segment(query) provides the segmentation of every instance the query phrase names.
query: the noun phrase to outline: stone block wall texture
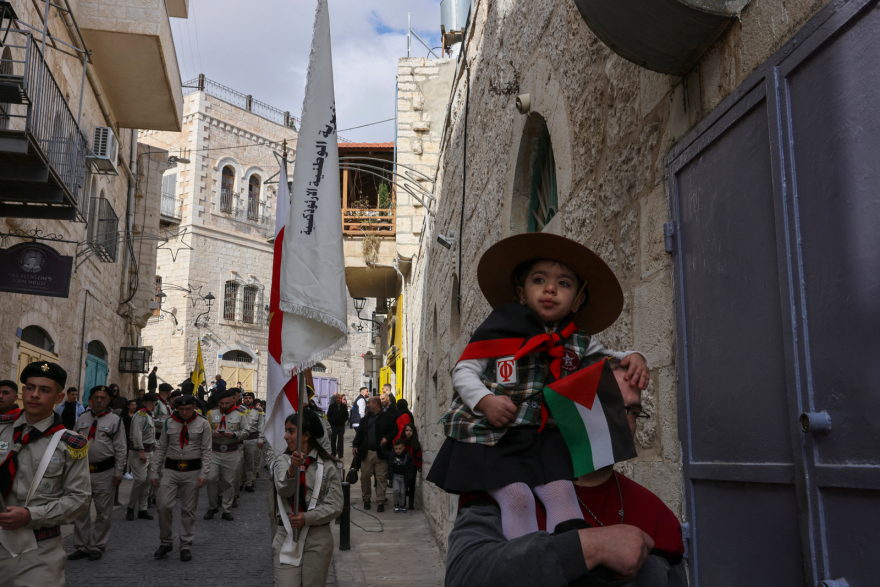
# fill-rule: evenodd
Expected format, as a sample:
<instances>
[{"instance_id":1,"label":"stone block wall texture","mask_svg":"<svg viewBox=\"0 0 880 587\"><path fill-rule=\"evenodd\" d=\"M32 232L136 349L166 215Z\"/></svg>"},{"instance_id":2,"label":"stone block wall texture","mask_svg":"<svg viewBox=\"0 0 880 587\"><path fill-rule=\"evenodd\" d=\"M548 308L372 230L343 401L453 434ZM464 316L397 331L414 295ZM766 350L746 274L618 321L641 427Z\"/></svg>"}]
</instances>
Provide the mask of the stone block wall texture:
<instances>
[{"instance_id":1,"label":"stone block wall texture","mask_svg":"<svg viewBox=\"0 0 880 587\"><path fill-rule=\"evenodd\" d=\"M449 406L452 394L451 370L471 334L491 310L476 284L476 266L482 252L501 238L524 231L534 153L534 131L544 122L552 140L557 177L559 213L544 230L577 240L599 253L614 270L625 292L625 306L619 320L597 338L610 349L637 349L648 355L652 368L650 384L642 399L652 418L640 426L636 438L640 458L622 465L619 469L659 495L677 515L681 515L680 453L677 428L673 296L670 260L663 248L663 225L667 218L663 160L670 148L827 2L823 0L797 0L785 3L754 0L685 78L663 75L640 68L616 55L589 30L571 0L552 0L492 2L480 0L474 4L462 54L471 67L467 128L466 197L461 210L466 76L464 63L457 61L448 118L442 124L435 193L438 197L436 217L418 252L410 278L424 314L410 313L416 341L424 334L425 345L418 355L414 375L418 401L415 411L425 451L426 472L444 439L438 420ZM424 483L421 493L428 519L442 547L455 520L455 499ZM457 252L431 245L438 235L459 229L460 214L464 214L460 311L455 299ZM533 117L520 115L515 108L516 94L530 93Z\"/></svg>"},{"instance_id":2,"label":"stone block wall texture","mask_svg":"<svg viewBox=\"0 0 880 587\"><path fill-rule=\"evenodd\" d=\"M238 320L224 320L224 289L226 280L237 280L263 289L255 304L260 310L269 304L274 246L269 240L274 237L278 187L276 176L271 183L265 183L280 170L273 152L282 153L282 141L287 140L290 160L295 157L296 131L263 118L204 92L197 92L184 97L183 132L146 131L140 134L142 141L190 160L190 164L179 164L164 175L176 174L176 196L183 199L181 223L168 225L169 244L159 250L154 276L161 276L165 297L161 315L151 319L144 331L145 344L153 347L153 364L158 366L158 377L176 386L189 376L194 367L200 340L208 381L231 363L220 358L229 350L243 350L252 357L252 364L241 366L255 369L255 390L258 397L266 397L268 349L267 312L261 311L253 324L243 323L239 309ZM361 354L367 351L360 340L370 336L360 335L324 363L330 376L340 378L340 389L347 390L360 383L362 368ZM223 212L220 199L222 170L228 165L234 171L234 213ZM259 220L250 220L247 213L250 179L256 176L259 186ZM208 309L205 303L197 300L194 306L188 287L204 296L210 292L216 299L206 317L195 324L197 316ZM351 304L349 324L358 320Z\"/></svg>"},{"instance_id":3,"label":"stone block wall texture","mask_svg":"<svg viewBox=\"0 0 880 587\"><path fill-rule=\"evenodd\" d=\"M21 294L0 293L0 373L2 378L17 379L20 344L16 329L36 325L46 331L54 342L58 362L68 373L67 385L82 388L86 367L86 348L91 341L99 341L108 352L108 383L118 383L123 394L133 395L138 383L138 376L118 372L119 348L141 344L139 334L149 315L153 287L150 267L155 264L159 218L158 188L167 152L163 146L153 149L153 155L144 156L145 146L137 145L137 162L131 160L133 131L119 127L114 119L102 112L95 88L89 80L82 86L81 62L60 51L47 49L45 59L72 112L77 112L82 88L82 112L79 126L91 146L95 127L107 126L112 128L119 142L118 176L86 176L84 198L105 197L120 220L116 229L123 235L129 187L135 184L133 244L139 279L135 290L129 288L134 273L134 264L125 262L129 255L124 241L119 243L116 263L103 263L95 256L88 256L88 222L77 222L12 218L0 218L0 231L37 229L82 244L46 242L61 254L75 258L68 298L54 298ZM21 2L12 2L21 21L34 24L42 22L42 6ZM68 37L64 22L53 9L49 19L49 33L72 45L78 42ZM11 236L2 245L9 247L24 241ZM126 168L132 171L137 163L136 178L129 177ZM79 17L79 9L74 3L74 16ZM130 302L121 303L132 294Z\"/></svg>"}]
</instances>

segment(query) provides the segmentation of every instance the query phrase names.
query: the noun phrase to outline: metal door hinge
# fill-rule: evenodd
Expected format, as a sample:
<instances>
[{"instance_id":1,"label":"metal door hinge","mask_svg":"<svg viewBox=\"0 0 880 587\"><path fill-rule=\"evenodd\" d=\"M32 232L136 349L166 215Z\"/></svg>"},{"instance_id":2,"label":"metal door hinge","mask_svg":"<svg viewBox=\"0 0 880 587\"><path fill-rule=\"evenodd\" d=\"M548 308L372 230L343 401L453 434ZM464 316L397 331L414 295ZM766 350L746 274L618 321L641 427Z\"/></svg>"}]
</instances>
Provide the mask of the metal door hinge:
<instances>
[{"instance_id":1,"label":"metal door hinge","mask_svg":"<svg viewBox=\"0 0 880 587\"><path fill-rule=\"evenodd\" d=\"M675 251L675 243L674 239L675 233L674 222L666 222L663 226L664 238L664 242L665 252L672 255Z\"/></svg>"},{"instance_id":2,"label":"metal door hinge","mask_svg":"<svg viewBox=\"0 0 880 587\"><path fill-rule=\"evenodd\" d=\"M681 523L681 529L684 548L684 552L682 558L686 559L690 558L689 546L690 538L690 527L689 523Z\"/></svg>"}]
</instances>

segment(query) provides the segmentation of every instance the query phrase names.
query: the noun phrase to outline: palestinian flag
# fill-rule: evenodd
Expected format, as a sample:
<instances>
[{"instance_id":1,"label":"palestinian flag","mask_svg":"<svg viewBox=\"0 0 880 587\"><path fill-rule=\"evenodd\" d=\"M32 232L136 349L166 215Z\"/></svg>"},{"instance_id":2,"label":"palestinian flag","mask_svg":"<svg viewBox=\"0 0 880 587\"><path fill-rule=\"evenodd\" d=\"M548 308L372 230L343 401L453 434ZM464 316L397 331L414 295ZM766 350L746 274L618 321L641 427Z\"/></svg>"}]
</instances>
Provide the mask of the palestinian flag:
<instances>
[{"instance_id":1,"label":"palestinian flag","mask_svg":"<svg viewBox=\"0 0 880 587\"><path fill-rule=\"evenodd\" d=\"M604 360L551 383L544 388L544 398L570 450L575 476L579 477L615 463L637 457L621 393L608 361Z\"/></svg>"}]
</instances>

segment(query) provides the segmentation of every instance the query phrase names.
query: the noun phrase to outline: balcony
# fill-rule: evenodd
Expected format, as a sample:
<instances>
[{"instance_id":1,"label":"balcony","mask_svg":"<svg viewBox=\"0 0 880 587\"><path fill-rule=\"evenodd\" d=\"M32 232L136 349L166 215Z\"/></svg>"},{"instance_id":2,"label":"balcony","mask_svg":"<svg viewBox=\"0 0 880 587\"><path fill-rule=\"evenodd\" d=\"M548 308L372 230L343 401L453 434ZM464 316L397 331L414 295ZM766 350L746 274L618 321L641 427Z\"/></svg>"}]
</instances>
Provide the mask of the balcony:
<instances>
[{"instance_id":1,"label":"balcony","mask_svg":"<svg viewBox=\"0 0 880 587\"><path fill-rule=\"evenodd\" d=\"M274 222L275 218L270 206L265 202L243 197L237 192L222 189L220 196L220 211L222 216L234 221L258 227L264 229L274 228Z\"/></svg>"},{"instance_id":2,"label":"balcony","mask_svg":"<svg viewBox=\"0 0 880 587\"><path fill-rule=\"evenodd\" d=\"M168 0L166 9L166 0L79 0L77 20L85 40L92 52L93 65L114 115L120 127L180 132L182 121L183 97L176 53L172 36L169 17L188 13L188 2L184 0Z\"/></svg>"},{"instance_id":3,"label":"balcony","mask_svg":"<svg viewBox=\"0 0 880 587\"><path fill-rule=\"evenodd\" d=\"M107 198L93 197L91 201L88 230L88 245L101 262L116 262L118 255L118 247L120 240L118 236L118 218Z\"/></svg>"},{"instance_id":4,"label":"balcony","mask_svg":"<svg viewBox=\"0 0 880 587\"><path fill-rule=\"evenodd\" d=\"M89 149L87 140L77 123L33 36L29 32L12 30L5 45L11 50L7 59L0 59L0 217L71 220L84 219L83 187Z\"/></svg>"},{"instance_id":5,"label":"balcony","mask_svg":"<svg viewBox=\"0 0 880 587\"><path fill-rule=\"evenodd\" d=\"M172 193L167 193L163 192L161 196L160 208L161 220L165 222L175 223L179 223L182 217L182 206L183 200Z\"/></svg>"},{"instance_id":6,"label":"balcony","mask_svg":"<svg viewBox=\"0 0 880 587\"><path fill-rule=\"evenodd\" d=\"M343 234L350 236L364 236L368 235L385 236L395 236L395 208L377 209L347 208L342 209Z\"/></svg>"}]
</instances>

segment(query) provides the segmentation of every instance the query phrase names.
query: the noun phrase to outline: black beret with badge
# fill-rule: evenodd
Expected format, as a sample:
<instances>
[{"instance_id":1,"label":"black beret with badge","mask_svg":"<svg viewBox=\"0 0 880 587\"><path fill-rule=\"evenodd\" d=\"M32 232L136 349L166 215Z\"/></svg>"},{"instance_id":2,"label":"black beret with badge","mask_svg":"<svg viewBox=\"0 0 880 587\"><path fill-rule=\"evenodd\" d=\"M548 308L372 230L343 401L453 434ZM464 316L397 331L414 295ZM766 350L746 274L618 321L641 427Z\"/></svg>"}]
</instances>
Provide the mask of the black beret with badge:
<instances>
[{"instance_id":1,"label":"black beret with badge","mask_svg":"<svg viewBox=\"0 0 880 587\"><path fill-rule=\"evenodd\" d=\"M253 399L255 399L255 396L254 392L249 391L242 393L242 397L249 397Z\"/></svg>"},{"instance_id":2,"label":"black beret with badge","mask_svg":"<svg viewBox=\"0 0 880 587\"><path fill-rule=\"evenodd\" d=\"M31 363L24 368L20 376L20 382L25 384L28 378L35 377L51 379L63 387L66 383L67 377L67 372L56 363L42 361Z\"/></svg>"},{"instance_id":3,"label":"black beret with badge","mask_svg":"<svg viewBox=\"0 0 880 587\"><path fill-rule=\"evenodd\" d=\"M172 385L163 382L159 385L158 390L161 392L170 392L174 390L174 388Z\"/></svg>"},{"instance_id":4,"label":"black beret with badge","mask_svg":"<svg viewBox=\"0 0 880 587\"><path fill-rule=\"evenodd\" d=\"M233 388L229 388L219 392L214 395L213 399L217 401L228 398L234 398L234 393Z\"/></svg>"},{"instance_id":5,"label":"black beret with badge","mask_svg":"<svg viewBox=\"0 0 880 587\"><path fill-rule=\"evenodd\" d=\"M95 386L90 390L89 395L93 394L97 392L104 392L109 396L111 396L111 392L107 386Z\"/></svg>"},{"instance_id":6,"label":"black beret with badge","mask_svg":"<svg viewBox=\"0 0 880 587\"><path fill-rule=\"evenodd\" d=\"M184 394L176 397L173 401L174 405L178 407L186 406L191 405L197 405L196 397L192 395L188 395Z\"/></svg>"}]
</instances>

